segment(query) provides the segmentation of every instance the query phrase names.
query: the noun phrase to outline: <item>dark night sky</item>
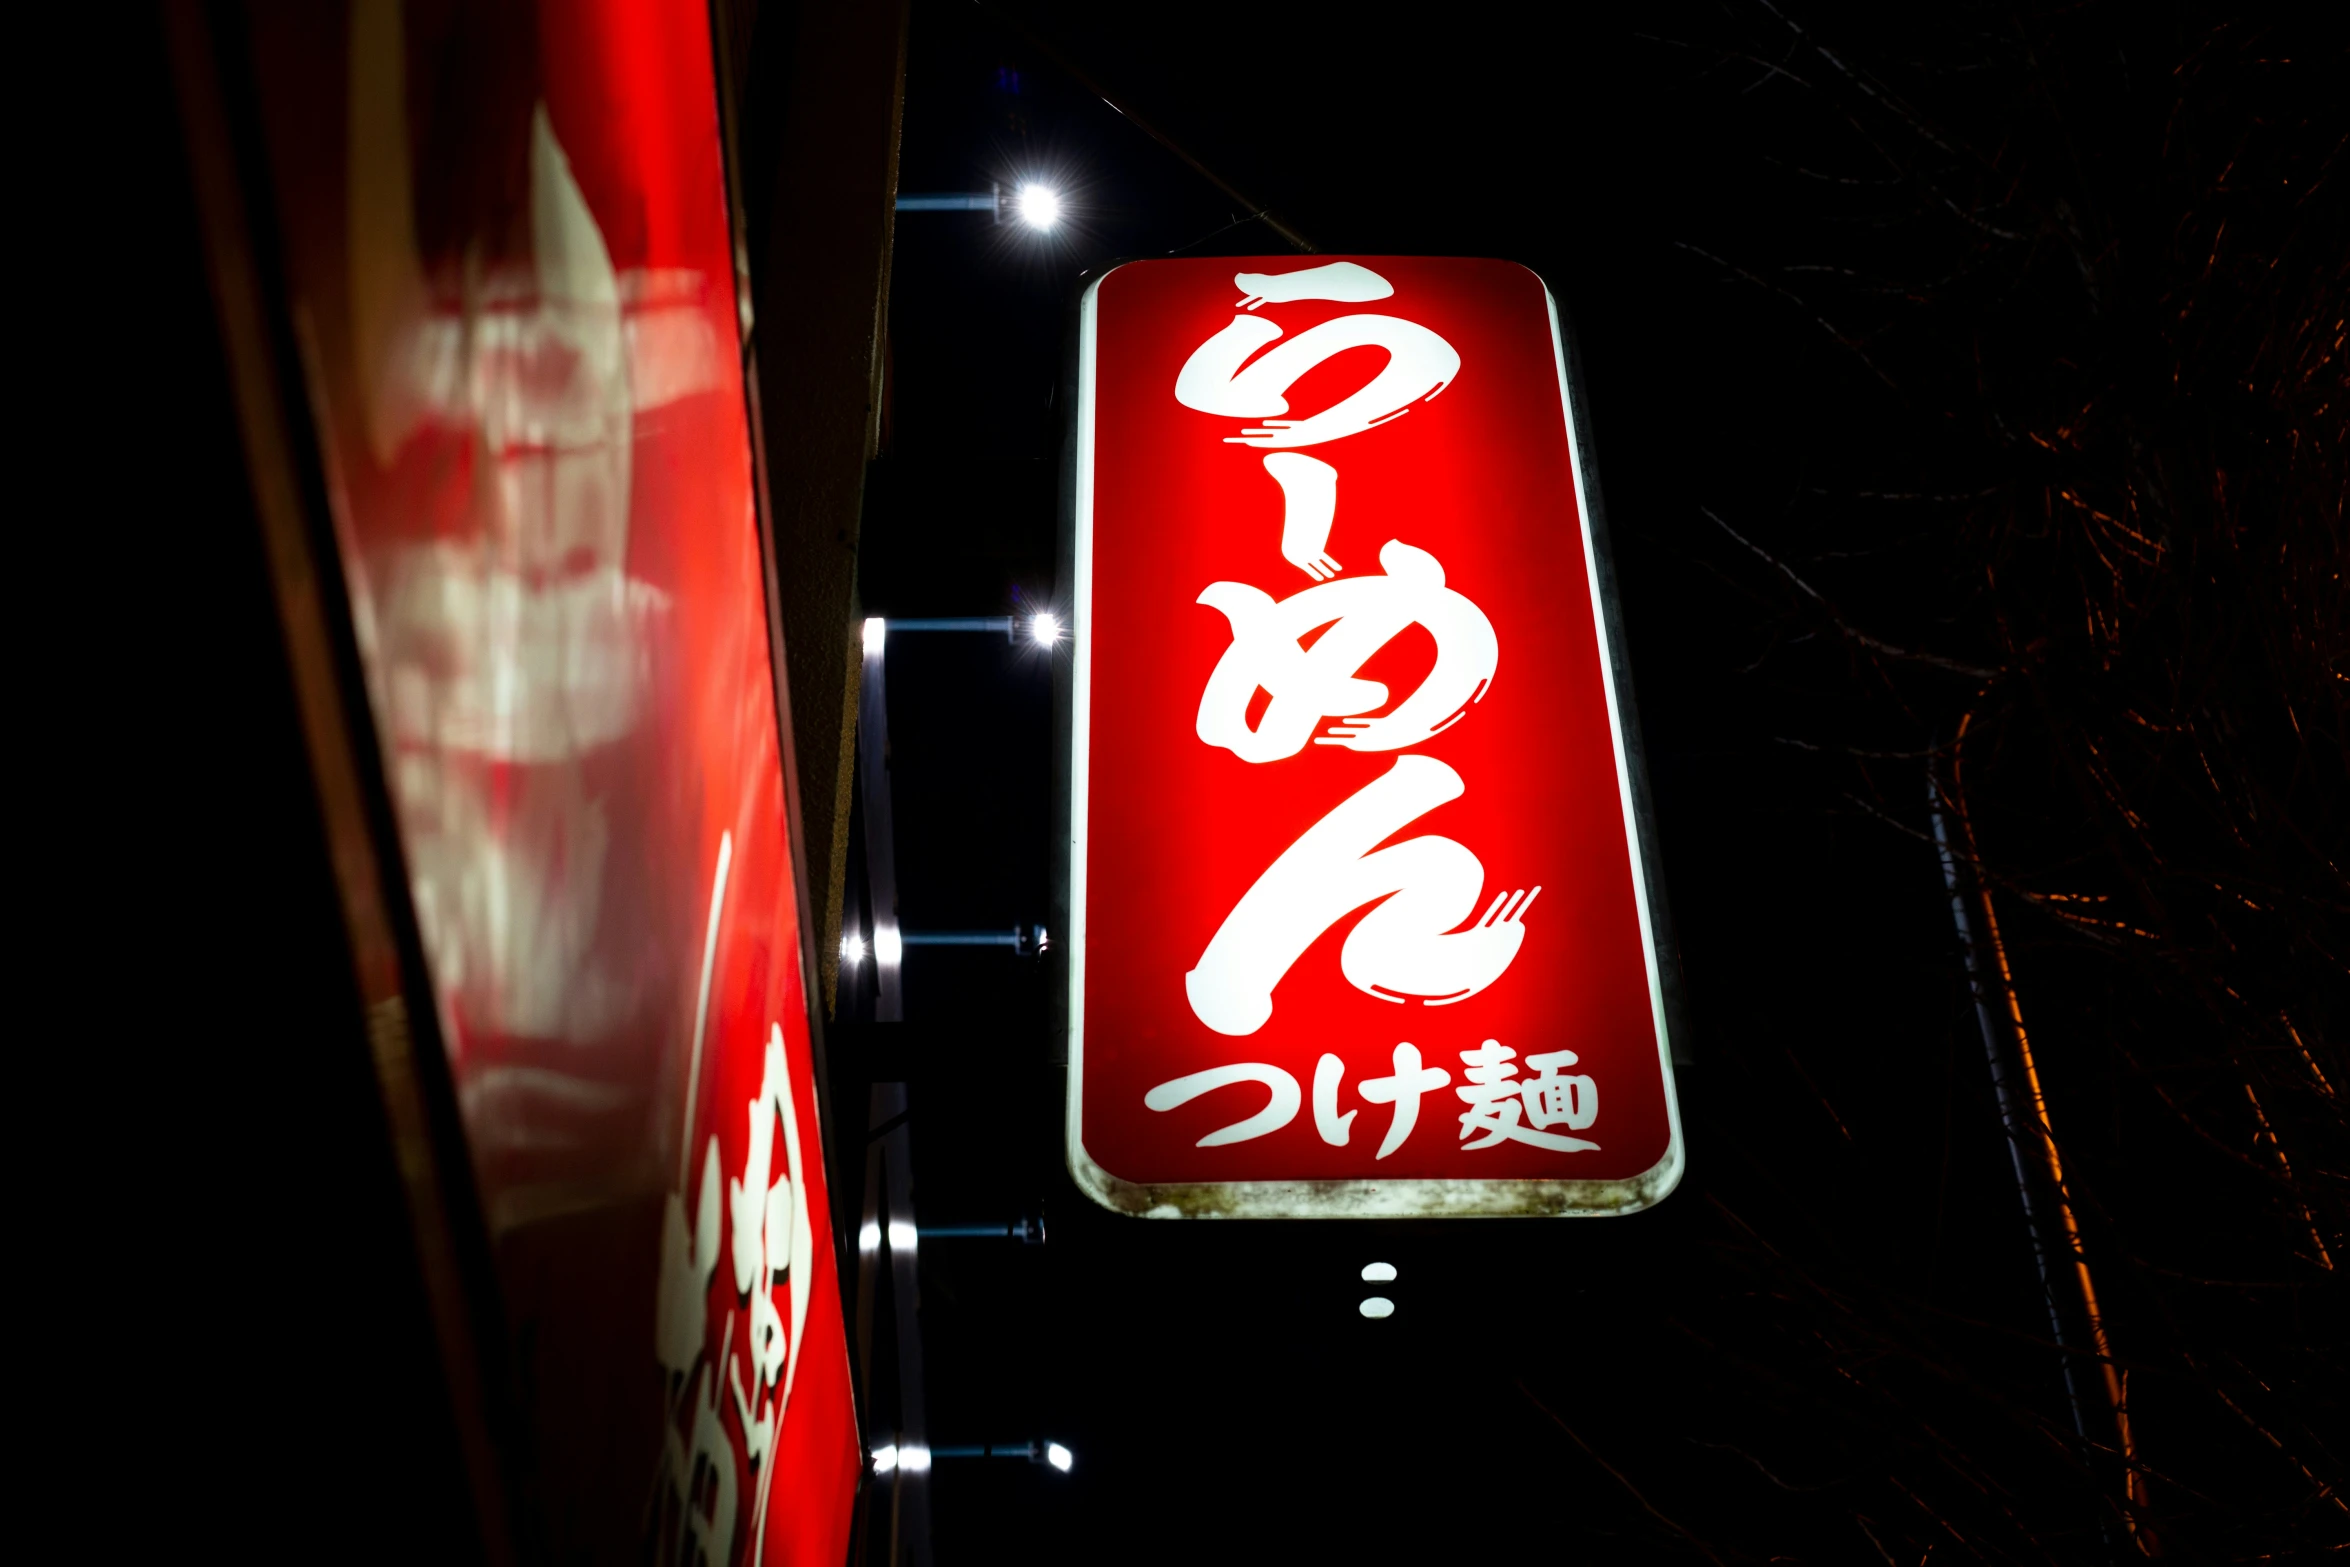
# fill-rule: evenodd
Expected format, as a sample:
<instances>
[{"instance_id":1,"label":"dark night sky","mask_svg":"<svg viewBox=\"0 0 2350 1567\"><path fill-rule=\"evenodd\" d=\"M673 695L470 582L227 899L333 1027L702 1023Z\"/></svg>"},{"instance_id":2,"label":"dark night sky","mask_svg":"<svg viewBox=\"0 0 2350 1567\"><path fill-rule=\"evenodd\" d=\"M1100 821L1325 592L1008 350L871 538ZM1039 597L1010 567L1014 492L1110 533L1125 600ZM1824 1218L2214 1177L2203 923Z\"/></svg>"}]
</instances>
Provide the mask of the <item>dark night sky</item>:
<instances>
[{"instance_id":1,"label":"dark night sky","mask_svg":"<svg viewBox=\"0 0 2350 1567\"><path fill-rule=\"evenodd\" d=\"M1086 274L1130 257L1281 254L1277 237L1048 59L1041 36L1326 251L1501 256L1543 273L1578 332L1689 1011L1684 1183L1654 1212L1595 1222L1143 1223L1094 1208L1063 1170L1051 959L915 951L903 1023L830 1030L835 1127L860 1124L866 1082L904 1078L924 1223L1045 1214L1051 1243L929 1242L920 1274L931 1442L1063 1440L1078 1467L944 1461L932 1485L939 1562L2111 1562L2128 1560L2108 1461L2079 1454L1926 816L1926 754L1972 704L1985 851L2116 1339L2168 1557L2287 1562L2344 1550L2345 1241L2350 781L2344 353L2350 81L2338 7L2142 0L1889 7L1685 0L1630 6L1354 8L912 0L900 188L911 193L1041 177L1068 193L1070 221L1043 239L966 214L901 215L889 303L885 450L869 471L859 570L867 614L987 615L1054 602L1063 323ZM76 880L105 889L102 1001L162 946L128 1042L66 1034L102 1108L142 1093L196 1146L104 1212L68 1199L67 1258L106 1215L171 1210L192 1232L167 1265L196 1314L167 1323L164 1382L78 1387L59 1409L162 1409L167 1444L91 1526L301 1541L386 1493L415 1515L361 1520L387 1552L461 1514L454 1479L408 1468L442 1412L422 1360L377 1347L360 1306L423 1320L395 1261L405 1237L390 1174L367 1165L375 1080L304 1020L353 1015L310 809L200 264L161 27L140 27L59 125L112 116L134 152L86 179L104 221L50 226L122 271L63 313L110 384L59 406L186 408L79 465L119 489L88 515L92 560L58 599L127 669L89 699L130 793L95 824L176 868ZM1044 659L981 637L893 638L888 674L901 917L911 929L1048 920L1053 678ZM92 822L82 767L46 779L61 842ZM1393 1319L1361 1320L1359 1268L1395 1263ZM2039 903L2054 888L2121 917L2090 938ZM316 1197L255 1199L276 1160L316 1171ZM109 597L137 553L161 566L148 610ZM149 1469L201 1493L184 1518L146 1501Z\"/></svg>"},{"instance_id":2,"label":"dark night sky","mask_svg":"<svg viewBox=\"0 0 2350 1567\"><path fill-rule=\"evenodd\" d=\"M1740 1383L1694 1343L1681 1304L1725 1292L1718 1192L1866 1248L1873 1265L1954 1312L2030 1331L2037 1300L1932 857L1824 793L1771 737L1790 707L1749 672L1771 628L1713 564L1723 553L1696 506L1781 508L1808 475L1875 439L1849 369L1802 339L1814 326L1681 245L1762 225L1735 94L1693 71L1670 12L1363 14L1055 6L1033 24L1224 175L1332 251L1486 254L1528 262L1551 279L1581 331L1696 1030L1683 1089L1692 1175L1658 1212L1595 1223L1147 1225L1094 1210L1060 1171L1058 1076L1001 1016L1042 1016L1042 982L995 953L908 963L919 1198L928 1217L980 1217L1042 1202L1053 1236L1044 1250L945 1241L926 1252L923 1297L933 1442L1056 1436L1080 1454L1069 1479L1015 1465L944 1465L935 1478L939 1559L1122 1560L1663 1559L1692 1551L1633 1491L1703 1522L1725 1508L1761 1525L1788 1499L1740 1453L1777 1422L1760 1383ZM990 14L945 0L914 6L901 189L956 190L1041 174L1071 193L1073 222L1047 239L956 213L901 216L891 306L891 437L869 500L863 570L869 612L997 613L1050 587L1061 317L1082 273L1130 256L1282 252L1278 239L1092 96ZM1039 919L1048 903L1049 682L1030 656L909 636L894 642L890 672L903 914L910 928ZM1361 1321L1357 1270L1375 1257L1399 1265L1393 1320ZM1867 1559L1864 1535L1838 1516L1820 1559ZM1836 1482L1797 1444L1792 1485ZM1790 1549L1820 1525L1789 1517Z\"/></svg>"}]
</instances>

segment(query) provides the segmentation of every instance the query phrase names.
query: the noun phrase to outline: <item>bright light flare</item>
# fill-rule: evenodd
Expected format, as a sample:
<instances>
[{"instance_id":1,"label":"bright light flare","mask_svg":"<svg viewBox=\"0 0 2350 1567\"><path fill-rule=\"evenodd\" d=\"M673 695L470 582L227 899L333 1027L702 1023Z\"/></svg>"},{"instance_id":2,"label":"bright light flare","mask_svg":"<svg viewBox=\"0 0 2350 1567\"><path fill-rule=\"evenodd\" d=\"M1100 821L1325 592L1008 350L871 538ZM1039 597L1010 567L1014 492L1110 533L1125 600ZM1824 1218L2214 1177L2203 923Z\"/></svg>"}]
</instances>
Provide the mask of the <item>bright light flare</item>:
<instances>
[{"instance_id":1,"label":"bright light flare","mask_svg":"<svg viewBox=\"0 0 2350 1567\"><path fill-rule=\"evenodd\" d=\"M888 1226L888 1239L893 1252L913 1254L918 1245L918 1230L915 1225L902 1221L892 1220Z\"/></svg>"},{"instance_id":2,"label":"bright light flare","mask_svg":"<svg viewBox=\"0 0 2350 1567\"><path fill-rule=\"evenodd\" d=\"M876 927L873 935L872 952L877 962L885 966L896 966L902 961L903 943L899 929L893 924L883 924Z\"/></svg>"},{"instance_id":3,"label":"bright light flare","mask_svg":"<svg viewBox=\"0 0 2350 1567\"><path fill-rule=\"evenodd\" d=\"M1385 1262L1372 1262L1361 1269L1360 1278L1366 1282L1392 1282L1399 1276L1394 1265Z\"/></svg>"},{"instance_id":4,"label":"bright light flare","mask_svg":"<svg viewBox=\"0 0 2350 1567\"><path fill-rule=\"evenodd\" d=\"M1052 229L1061 217L1061 201L1056 191L1039 184L1029 184L1022 187L1015 198L1021 218L1031 227L1040 230Z\"/></svg>"},{"instance_id":5,"label":"bright light flare","mask_svg":"<svg viewBox=\"0 0 2350 1567\"><path fill-rule=\"evenodd\" d=\"M1363 1317L1374 1320L1387 1318L1392 1315L1395 1309L1394 1303L1388 1298L1373 1295L1359 1302L1358 1310Z\"/></svg>"},{"instance_id":6,"label":"bright light flare","mask_svg":"<svg viewBox=\"0 0 2350 1567\"><path fill-rule=\"evenodd\" d=\"M881 1229L877 1222L867 1221L861 1227L858 1233L858 1248L861 1253L872 1253L878 1249L881 1241Z\"/></svg>"},{"instance_id":7,"label":"bright light flare","mask_svg":"<svg viewBox=\"0 0 2350 1567\"><path fill-rule=\"evenodd\" d=\"M846 966L854 967L867 956L867 946L863 936L852 933L844 936L840 944L840 959Z\"/></svg>"},{"instance_id":8,"label":"bright light flare","mask_svg":"<svg viewBox=\"0 0 2350 1567\"><path fill-rule=\"evenodd\" d=\"M871 1456L873 1470L877 1475L890 1473L898 1467L900 1455L896 1445L886 1445L874 1450Z\"/></svg>"},{"instance_id":9,"label":"bright light flare","mask_svg":"<svg viewBox=\"0 0 2350 1567\"><path fill-rule=\"evenodd\" d=\"M863 652L868 656L878 655L884 650L886 636L886 620L881 617L869 617L863 622L862 637Z\"/></svg>"},{"instance_id":10,"label":"bright light flare","mask_svg":"<svg viewBox=\"0 0 2350 1567\"><path fill-rule=\"evenodd\" d=\"M1057 1442L1049 1442L1046 1446L1045 1459L1055 1469L1063 1473L1069 1472L1073 1465L1073 1455L1070 1449Z\"/></svg>"},{"instance_id":11,"label":"bright light flare","mask_svg":"<svg viewBox=\"0 0 2350 1567\"><path fill-rule=\"evenodd\" d=\"M1058 643L1062 633L1062 628L1056 616L1049 613L1040 613L1033 618L1031 629L1034 640L1041 646L1050 647Z\"/></svg>"}]
</instances>

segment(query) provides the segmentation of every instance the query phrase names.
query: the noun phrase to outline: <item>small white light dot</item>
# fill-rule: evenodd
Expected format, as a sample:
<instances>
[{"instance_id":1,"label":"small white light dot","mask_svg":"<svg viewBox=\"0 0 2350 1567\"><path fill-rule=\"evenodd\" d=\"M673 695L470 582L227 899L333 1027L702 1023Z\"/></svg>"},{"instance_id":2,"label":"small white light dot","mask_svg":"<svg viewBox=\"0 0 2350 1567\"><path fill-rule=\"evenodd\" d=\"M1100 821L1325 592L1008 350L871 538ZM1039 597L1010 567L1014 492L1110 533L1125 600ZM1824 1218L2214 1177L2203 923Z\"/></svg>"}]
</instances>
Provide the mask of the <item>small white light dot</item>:
<instances>
[{"instance_id":1,"label":"small white light dot","mask_svg":"<svg viewBox=\"0 0 2350 1567\"><path fill-rule=\"evenodd\" d=\"M888 1227L888 1240L893 1252L913 1253L918 1245L918 1232L915 1225L901 1221L892 1221Z\"/></svg>"},{"instance_id":2,"label":"small white light dot","mask_svg":"<svg viewBox=\"0 0 2350 1567\"><path fill-rule=\"evenodd\" d=\"M884 648L886 636L886 620L880 617L870 617L863 622L863 651L869 656L881 653Z\"/></svg>"},{"instance_id":3,"label":"small white light dot","mask_svg":"<svg viewBox=\"0 0 2350 1567\"><path fill-rule=\"evenodd\" d=\"M866 956L867 950L865 942L861 935L851 934L843 937L840 946L840 955L843 962L852 967L858 963Z\"/></svg>"},{"instance_id":4,"label":"small white light dot","mask_svg":"<svg viewBox=\"0 0 2350 1567\"><path fill-rule=\"evenodd\" d=\"M1360 1278L1366 1282L1390 1282L1396 1279L1398 1275L1394 1265L1384 1262L1372 1262L1361 1269Z\"/></svg>"},{"instance_id":5,"label":"small white light dot","mask_svg":"<svg viewBox=\"0 0 2350 1567\"><path fill-rule=\"evenodd\" d=\"M1044 646L1051 646L1057 643L1062 630L1056 616L1049 613L1040 613L1032 620L1032 634L1036 642Z\"/></svg>"},{"instance_id":6,"label":"small white light dot","mask_svg":"<svg viewBox=\"0 0 2350 1567\"><path fill-rule=\"evenodd\" d=\"M899 1460L899 1450L893 1445L886 1445L875 1450L872 1454L872 1466L876 1474L889 1473L897 1467Z\"/></svg>"},{"instance_id":7,"label":"small white light dot","mask_svg":"<svg viewBox=\"0 0 2350 1567\"><path fill-rule=\"evenodd\" d=\"M1373 1296L1360 1301L1358 1308L1360 1314L1367 1319L1383 1319L1392 1315L1395 1309L1393 1301L1385 1297Z\"/></svg>"},{"instance_id":8,"label":"small white light dot","mask_svg":"<svg viewBox=\"0 0 2350 1567\"><path fill-rule=\"evenodd\" d=\"M1071 1470L1073 1463L1073 1453L1065 1446L1056 1442L1047 1443L1046 1452L1047 1461L1057 1470L1066 1473Z\"/></svg>"},{"instance_id":9,"label":"small white light dot","mask_svg":"<svg viewBox=\"0 0 2350 1567\"><path fill-rule=\"evenodd\" d=\"M894 924L884 924L875 928L872 944L872 951L876 961L885 966L895 966L902 961L903 944L900 932Z\"/></svg>"},{"instance_id":10,"label":"small white light dot","mask_svg":"<svg viewBox=\"0 0 2350 1567\"><path fill-rule=\"evenodd\" d=\"M1031 184L1023 187L1018 195L1018 203L1022 218L1032 227L1042 230L1052 228L1060 216L1060 201L1056 192L1042 185Z\"/></svg>"},{"instance_id":11,"label":"small white light dot","mask_svg":"<svg viewBox=\"0 0 2350 1567\"><path fill-rule=\"evenodd\" d=\"M870 1253L878 1249L881 1236L880 1225L876 1222L866 1222L860 1229L858 1235L858 1246L861 1253ZM888 1449L893 1455L894 1463L894 1449Z\"/></svg>"}]
</instances>

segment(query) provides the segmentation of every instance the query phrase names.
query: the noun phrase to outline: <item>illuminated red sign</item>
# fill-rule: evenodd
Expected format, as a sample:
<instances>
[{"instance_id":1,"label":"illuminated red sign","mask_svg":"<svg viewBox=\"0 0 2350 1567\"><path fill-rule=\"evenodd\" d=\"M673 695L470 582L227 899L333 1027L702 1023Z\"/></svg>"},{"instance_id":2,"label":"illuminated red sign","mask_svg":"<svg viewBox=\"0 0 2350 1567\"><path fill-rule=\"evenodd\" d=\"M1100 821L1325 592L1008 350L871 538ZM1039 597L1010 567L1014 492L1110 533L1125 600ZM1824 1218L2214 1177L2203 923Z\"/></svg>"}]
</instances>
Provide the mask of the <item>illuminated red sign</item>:
<instances>
[{"instance_id":1,"label":"illuminated red sign","mask_svg":"<svg viewBox=\"0 0 2350 1567\"><path fill-rule=\"evenodd\" d=\"M1108 1207L1153 1215L1346 1216L1627 1212L1656 1203L1679 1180L1682 1150L1645 856L1582 455L1554 301L1530 270L1484 260L1278 258L1130 263L1095 281L1082 300L1076 466L1069 1159L1080 1185Z\"/></svg>"},{"instance_id":2,"label":"illuminated red sign","mask_svg":"<svg viewBox=\"0 0 2350 1567\"><path fill-rule=\"evenodd\" d=\"M861 1462L833 1242L745 387L734 249L707 12L592 0L504 13L381 4L280 9L255 36L260 101L335 522L412 899L512 1338L547 1556L586 1560L638 1539L650 1560L836 1567L845 1558Z\"/></svg>"}]
</instances>

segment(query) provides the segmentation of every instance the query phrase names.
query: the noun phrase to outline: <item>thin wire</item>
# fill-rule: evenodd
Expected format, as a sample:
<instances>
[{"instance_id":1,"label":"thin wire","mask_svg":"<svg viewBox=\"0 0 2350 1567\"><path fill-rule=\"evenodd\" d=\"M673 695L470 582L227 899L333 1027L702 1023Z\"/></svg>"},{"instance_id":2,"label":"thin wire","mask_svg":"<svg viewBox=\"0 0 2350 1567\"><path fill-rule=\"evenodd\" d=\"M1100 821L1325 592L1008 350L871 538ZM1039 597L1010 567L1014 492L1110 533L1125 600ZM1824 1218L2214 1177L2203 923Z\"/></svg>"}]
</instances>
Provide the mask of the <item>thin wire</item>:
<instances>
[{"instance_id":1,"label":"thin wire","mask_svg":"<svg viewBox=\"0 0 2350 1567\"><path fill-rule=\"evenodd\" d=\"M1264 221L1271 222L1264 212L1255 212L1234 220L1199 238L1180 246L1167 250L1164 255L1172 257L1194 249L1211 241L1232 230L1253 222Z\"/></svg>"},{"instance_id":2,"label":"thin wire","mask_svg":"<svg viewBox=\"0 0 2350 1567\"><path fill-rule=\"evenodd\" d=\"M1022 22L984 0L973 0L974 5L1044 55L1048 60L1204 178L1235 203L1252 213L1248 221L1261 220L1281 238L1303 253L1317 253L1320 247L1220 176L1193 153L1111 93L1099 81Z\"/></svg>"}]
</instances>

